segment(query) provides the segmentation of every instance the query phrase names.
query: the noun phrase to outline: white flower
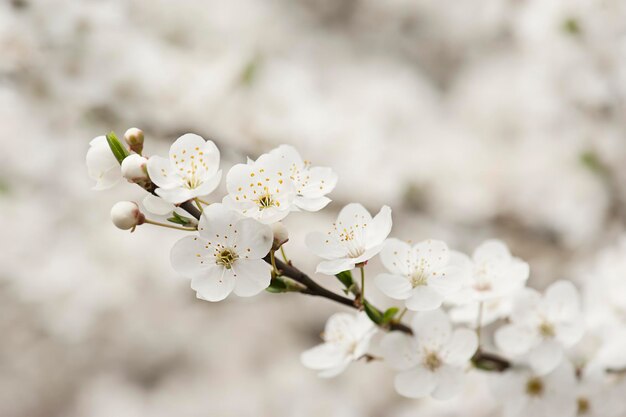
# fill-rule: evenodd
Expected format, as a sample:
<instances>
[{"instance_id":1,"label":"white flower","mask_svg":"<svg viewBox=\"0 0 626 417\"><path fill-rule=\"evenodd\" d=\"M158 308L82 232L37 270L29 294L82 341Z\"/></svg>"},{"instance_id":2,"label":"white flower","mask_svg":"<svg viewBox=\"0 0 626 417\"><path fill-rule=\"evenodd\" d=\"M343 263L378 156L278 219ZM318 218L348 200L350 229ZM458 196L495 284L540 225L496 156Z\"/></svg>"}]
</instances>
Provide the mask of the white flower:
<instances>
[{"instance_id":1,"label":"white flower","mask_svg":"<svg viewBox=\"0 0 626 417\"><path fill-rule=\"evenodd\" d=\"M144 132L137 128L128 128L124 135L124 138L130 149L139 154L143 151L144 138Z\"/></svg>"},{"instance_id":2,"label":"white flower","mask_svg":"<svg viewBox=\"0 0 626 417\"><path fill-rule=\"evenodd\" d=\"M582 338L584 329L579 304L579 296L577 290L570 281L557 281L547 288L543 298L536 290L526 289L516 298L510 319L511 323L498 329L495 334L495 343L505 354L516 357L527 354L530 365L538 373L546 373L551 371L562 361L564 348L572 346Z\"/></svg>"},{"instance_id":3,"label":"white flower","mask_svg":"<svg viewBox=\"0 0 626 417\"><path fill-rule=\"evenodd\" d=\"M115 226L123 230L133 229L138 225L142 224L145 218L138 206L135 202L126 201L122 201L115 204L112 208L110 213L111 219Z\"/></svg>"},{"instance_id":4,"label":"white flower","mask_svg":"<svg viewBox=\"0 0 626 417\"><path fill-rule=\"evenodd\" d=\"M118 183L122 177L119 163L113 154L109 146L105 136L100 136L93 139L90 143L90 147L86 156L86 162L89 176L97 182L93 189L100 190L109 189Z\"/></svg>"},{"instance_id":5,"label":"white flower","mask_svg":"<svg viewBox=\"0 0 626 417\"><path fill-rule=\"evenodd\" d=\"M435 240L427 240L412 246L405 242L395 239L388 239L381 253L380 258L389 272L378 275L375 280L377 286L385 295L398 300L404 300L407 308L414 311L427 311L439 308L447 296L460 289L465 278L463 269L454 264L446 243Z\"/></svg>"},{"instance_id":6,"label":"white flower","mask_svg":"<svg viewBox=\"0 0 626 417\"><path fill-rule=\"evenodd\" d=\"M462 260L460 264L467 269L469 278L461 290L448 300L461 306L450 310L453 321L467 323L475 326L480 304L483 302L481 324L487 325L510 314L512 305L512 296L524 287L529 275L529 267L527 263L512 256L506 244L498 240L488 240L476 248L471 259L460 253L455 254Z\"/></svg>"},{"instance_id":7,"label":"white flower","mask_svg":"<svg viewBox=\"0 0 626 417\"><path fill-rule=\"evenodd\" d=\"M326 233L320 232L313 232L307 235L306 240L307 247L318 256L327 259L318 265L317 272L329 275L352 269L358 264L367 261L380 252L384 242L390 232L392 226L391 209L387 206L383 206L378 214L373 219L367 210L360 204L354 203L345 206L340 212L332 230Z\"/></svg>"},{"instance_id":8,"label":"white flower","mask_svg":"<svg viewBox=\"0 0 626 417\"><path fill-rule=\"evenodd\" d=\"M363 311L355 314L343 313L337 313L330 317L326 324L323 336L324 343L302 353L301 362L308 368L319 371L319 377L333 377L344 371L350 363L357 360L367 353L372 336L376 333L376 327Z\"/></svg>"},{"instance_id":9,"label":"white flower","mask_svg":"<svg viewBox=\"0 0 626 417\"><path fill-rule=\"evenodd\" d=\"M296 195L294 183L290 180L287 164L279 155L263 154L255 161L250 161L246 164L238 164L232 167L227 175L226 183L228 194L223 201L226 205L248 217L255 218L263 223L270 224L281 220L287 216L292 209Z\"/></svg>"},{"instance_id":10,"label":"white flower","mask_svg":"<svg viewBox=\"0 0 626 417\"><path fill-rule=\"evenodd\" d=\"M576 397L578 412L578 416L593 417L623 417L626 412L626 404L623 399L623 391L620 392L620 386L616 383L616 379L611 375L606 373L604 369L586 367L577 374L576 389Z\"/></svg>"},{"instance_id":11,"label":"white flower","mask_svg":"<svg viewBox=\"0 0 626 417\"><path fill-rule=\"evenodd\" d=\"M199 222L199 236L189 236L182 239L175 244L171 252L171 262L174 269L182 275L192 279L191 286L197 293L198 298L210 301L219 301L224 299L234 290L235 294L246 297L255 295L269 286L271 277L271 268L262 258L268 254L272 244L272 233L271 228L252 219L246 218L218 203L205 207Z\"/></svg>"},{"instance_id":12,"label":"white flower","mask_svg":"<svg viewBox=\"0 0 626 417\"><path fill-rule=\"evenodd\" d=\"M381 348L386 361L395 369L401 371L395 378L395 388L401 395L413 398L417 398L429 396L441 400L450 399L459 393L463 386L464 370L479 345L475 332L464 328L453 330L449 318L442 310L434 310L416 314L412 320L411 327L414 333L413 337L400 332L392 332L386 335L381 342Z\"/></svg>"},{"instance_id":13,"label":"white flower","mask_svg":"<svg viewBox=\"0 0 626 417\"><path fill-rule=\"evenodd\" d=\"M159 187L155 193L170 203L178 204L194 198L207 195L216 189L221 179L221 170L219 170L220 154L215 144L211 140L206 141L200 136L193 134L185 134L177 139L170 147L169 159L153 155L148 161L148 171L150 179Z\"/></svg>"},{"instance_id":14,"label":"white flower","mask_svg":"<svg viewBox=\"0 0 626 417\"><path fill-rule=\"evenodd\" d=\"M493 375L491 386L503 409L503 417L574 417L577 412L577 406L575 388L575 375L573 367L569 361L563 361L556 369L545 375L534 374L529 368L517 367L507 370L504 374Z\"/></svg>"},{"instance_id":15,"label":"white flower","mask_svg":"<svg viewBox=\"0 0 626 417\"><path fill-rule=\"evenodd\" d=\"M121 172L123 177L127 180L132 183L143 183L148 181L149 179L147 171L147 158L137 154L131 154L125 158L122 162L121 167Z\"/></svg>"},{"instance_id":16,"label":"white flower","mask_svg":"<svg viewBox=\"0 0 626 417\"><path fill-rule=\"evenodd\" d=\"M317 211L323 209L331 200L325 196L335 188L338 178L331 168L325 167L311 167L310 161L303 161L300 155L294 147L287 145L281 145L269 153L278 156L286 163L289 177L293 182L296 188L295 207L308 211Z\"/></svg>"}]
</instances>

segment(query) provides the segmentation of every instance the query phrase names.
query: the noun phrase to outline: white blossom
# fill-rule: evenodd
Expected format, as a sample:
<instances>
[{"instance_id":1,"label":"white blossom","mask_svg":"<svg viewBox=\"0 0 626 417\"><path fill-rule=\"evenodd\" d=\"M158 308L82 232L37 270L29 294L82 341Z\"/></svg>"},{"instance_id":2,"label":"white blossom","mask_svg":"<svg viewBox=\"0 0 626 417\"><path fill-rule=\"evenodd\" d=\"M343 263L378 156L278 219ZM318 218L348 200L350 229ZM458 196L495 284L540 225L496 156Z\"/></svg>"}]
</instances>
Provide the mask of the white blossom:
<instances>
[{"instance_id":1,"label":"white blossom","mask_svg":"<svg viewBox=\"0 0 626 417\"><path fill-rule=\"evenodd\" d=\"M155 193L167 201L176 204L198 197L206 196L215 190L219 184L221 177L221 170L219 170L220 153L215 144L211 140L206 141L200 136L193 134L185 134L177 139L170 147L169 158L165 158L158 156L153 156L149 158L147 167L150 178L158 187Z\"/></svg>"},{"instance_id":2,"label":"white blossom","mask_svg":"<svg viewBox=\"0 0 626 417\"><path fill-rule=\"evenodd\" d=\"M147 158L137 154L132 154L123 159L121 166L121 172L123 177L127 180L132 183L137 183L141 184L148 181L149 179L147 171Z\"/></svg>"},{"instance_id":3,"label":"white blossom","mask_svg":"<svg viewBox=\"0 0 626 417\"><path fill-rule=\"evenodd\" d=\"M493 375L491 385L495 395L503 409L502 417L574 417L577 413L577 406L575 386L575 375L573 367L569 361L564 361L548 374L543 375L535 373L527 367L515 367L500 375Z\"/></svg>"},{"instance_id":4,"label":"white blossom","mask_svg":"<svg viewBox=\"0 0 626 417\"><path fill-rule=\"evenodd\" d=\"M168 202L157 196L148 193L141 202L146 214L149 214L150 219L165 222L176 214L183 217L188 220L190 225L197 225L198 222L196 218L180 207Z\"/></svg>"},{"instance_id":5,"label":"white blossom","mask_svg":"<svg viewBox=\"0 0 626 417\"><path fill-rule=\"evenodd\" d=\"M126 201L122 201L115 204L112 208L110 213L111 219L115 226L123 230L133 229L138 225L142 224L144 220L144 216L135 202Z\"/></svg>"},{"instance_id":6,"label":"white blossom","mask_svg":"<svg viewBox=\"0 0 626 417\"><path fill-rule=\"evenodd\" d=\"M512 256L508 248L504 242L497 240L487 240L475 249L471 258L459 253L456 255L463 260L459 263L468 271L468 277L461 291L453 295L449 301L461 305L451 310L451 316L454 321L476 325L481 303L482 303L481 325L487 325L510 314L512 306L512 297L524 287L529 276L529 267L527 263L518 258Z\"/></svg>"},{"instance_id":7,"label":"white blossom","mask_svg":"<svg viewBox=\"0 0 626 417\"><path fill-rule=\"evenodd\" d=\"M450 320L441 309L416 314L411 323L411 327L414 334L412 337L400 332L392 332L386 335L381 342L381 347L386 361L395 369L401 371L395 378L394 383L396 390L403 396L414 398L419 398L429 396L442 400L449 399L457 395L463 387L464 373L465 368L478 347L478 340L475 332L464 328L453 330Z\"/></svg>"},{"instance_id":8,"label":"white blossom","mask_svg":"<svg viewBox=\"0 0 626 417\"><path fill-rule=\"evenodd\" d=\"M289 145L282 145L269 152L270 154L277 155L286 163L289 177L293 182L296 189L296 196L294 202L295 208L310 211L318 211L325 207L331 200L325 196L335 188L337 181L337 176L330 167L312 167L310 162L302 159L300 155L295 148Z\"/></svg>"},{"instance_id":9,"label":"white blossom","mask_svg":"<svg viewBox=\"0 0 626 417\"><path fill-rule=\"evenodd\" d=\"M376 286L386 295L397 300L404 300L407 308L414 311L427 311L439 308L446 297L460 289L465 279L464 270L454 263L450 252L444 242L436 240L427 240L412 246L405 242L395 239L388 239L380 255L381 260L389 272L378 275L375 279Z\"/></svg>"},{"instance_id":10,"label":"white blossom","mask_svg":"<svg viewBox=\"0 0 626 417\"><path fill-rule=\"evenodd\" d=\"M144 132L137 128L130 128L125 131L124 137L126 143L127 143L130 149L139 154L143 151L144 137Z\"/></svg>"},{"instance_id":11,"label":"white blossom","mask_svg":"<svg viewBox=\"0 0 626 417\"><path fill-rule=\"evenodd\" d=\"M387 206L383 206L378 214L373 219L370 214L361 204L352 203L345 206L339 214L331 230L326 233L316 231L309 233L306 237L306 245L312 252L326 260L321 262L317 267L316 272L331 275L348 270L353 269L356 265L367 261L380 252L392 226L391 209Z\"/></svg>"},{"instance_id":12,"label":"white blossom","mask_svg":"<svg viewBox=\"0 0 626 417\"><path fill-rule=\"evenodd\" d=\"M86 156L86 162L89 176L97 182L93 189L96 190L102 190L111 188L119 182L122 177L120 165L111 150L105 136L99 136L90 141L90 147Z\"/></svg>"},{"instance_id":13,"label":"white blossom","mask_svg":"<svg viewBox=\"0 0 626 417\"><path fill-rule=\"evenodd\" d=\"M249 160L247 164L238 164L232 167L227 175L226 183L228 194L223 200L224 204L246 216L254 218L263 223L270 224L281 220L286 217L293 208L296 195L296 190L293 182L289 177L289 172L287 164L279 155L269 154L263 154L255 161Z\"/></svg>"},{"instance_id":14,"label":"white blossom","mask_svg":"<svg viewBox=\"0 0 626 417\"><path fill-rule=\"evenodd\" d=\"M301 362L308 368L318 371L319 377L333 377L341 373L348 367L350 363L357 360L367 353L372 336L377 332L376 327L363 311L355 314L343 313L337 313L328 318L322 338L325 342L302 353Z\"/></svg>"},{"instance_id":15,"label":"white blossom","mask_svg":"<svg viewBox=\"0 0 626 417\"><path fill-rule=\"evenodd\" d=\"M176 243L171 252L171 262L174 269L182 275L191 279L191 286L197 293L198 298L210 301L221 301L233 291L240 296L246 297L255 295L269 286L271 277L271 268L263 259L268 253L272 244L272 233L271 228L252 219L246 218L219 203L205 207L198 224L198 236L187 236Z\"/></svg>"},{"instance_id":16,"label":"white blossom","mask_svg":"<svg viewBox=\"0 0 626 417\"><path fill-rule=\"evenodd\" d=\"M512 313L510 317L510 323L498 329L495 334L495 340L497 347L506 354L514 357L527 356L530 364L537 373L546 373L552 370L562 361L564 348L571 347L582 338L584 330L580 308L578 291L570 281L557 281L548 287L543 295L532 289L525 289L516 297Z\"/></svg>"}]
</instances>

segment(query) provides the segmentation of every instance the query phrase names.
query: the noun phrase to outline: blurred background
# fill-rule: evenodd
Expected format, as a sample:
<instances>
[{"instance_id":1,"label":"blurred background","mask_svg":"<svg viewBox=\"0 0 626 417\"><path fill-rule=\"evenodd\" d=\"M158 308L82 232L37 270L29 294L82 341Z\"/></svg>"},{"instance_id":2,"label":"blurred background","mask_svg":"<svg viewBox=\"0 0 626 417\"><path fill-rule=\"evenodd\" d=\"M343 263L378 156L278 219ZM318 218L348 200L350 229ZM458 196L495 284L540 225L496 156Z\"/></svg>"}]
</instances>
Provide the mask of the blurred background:
<instances>
[{"instance_id":1,"label":"blurred background","mask_svg":"<svg viewBox=\"0 0 626 417\"><path fill-rule=\"evenodd\" d=\"M217 304L197 300L187 281L176 276L168 262L170 248L180 234L143 225L132 235L112 227L108 210L119 199L142 200L142 190L127 184L105 192L92 192L84 161L90 139L112 130L122 135L129 126L145 130L147 154L164 154L180 133L193 132L214 140L221 149L224 169L286 142L295 145L306 160L336 169L340 178L330 206L319 214L292 214L286 221L292 239L285 248L300 269L313 272L318 260L304 249L304 236L309 231L328 226L344 203L359 201L375 213L385 203L394 209L394 236L405 239L441 238L453 248L470 251L486 238L499 237L531 265L531 286L542 288L555 279L572 279L581 285L598 278L594 273L599 257L626 258L626 245L620 245L626 211L626 2L619 0L298 0L131 0L2 0L0 10L0 416L11 417L378 416L497 416L496 406L479 374L460 399L445 403L403 399L393 391L392 372L380 363L356 364L335 380L322 380L299 364L299 352L318 343L325 320L341 306L296 294L265 294L249 299L233 297ZM370 285L372 299L383 307L392 304ZM382 267L377 259L368 267L370 280ZM331 277L316 276L321 283L338 288Z\"/></svg>"}]
</instances>

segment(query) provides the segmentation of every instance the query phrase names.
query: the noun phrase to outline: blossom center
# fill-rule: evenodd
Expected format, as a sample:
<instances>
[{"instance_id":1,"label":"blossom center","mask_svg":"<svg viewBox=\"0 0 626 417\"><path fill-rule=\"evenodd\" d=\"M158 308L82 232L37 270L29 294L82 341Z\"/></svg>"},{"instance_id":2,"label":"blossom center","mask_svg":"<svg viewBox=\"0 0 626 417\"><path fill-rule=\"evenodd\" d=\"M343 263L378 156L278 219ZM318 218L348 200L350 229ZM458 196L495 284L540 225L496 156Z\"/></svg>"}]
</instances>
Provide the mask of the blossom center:
<instances>
[{"instance_id":1,"label":"blossom center","mask_svg":"<svg viewBox=\"0 0 626 417\"><path fill-rule=\"evenodd\" d=\"M439 356L434 352L429 352L424 356L423 363L424 367L425 367L431 371L434 371L439 368L442 364L442 362Z\"/></svg>"},{"instance_id":2,"label":"blossom center","mask_svg":"<svg viewBox=\"0 0 626 417\"><path fill-rule=\"evenodd\" d=\"M545 321L539 325L539 331L542 336L546 338L551 338L555 336L555 331L554 326L550 323L549 323Z\"/></svg>"},{"instance_id":3,"label":"blossom center","mask_svg":"<svg viewBox=\"0 0 626 417\"><path fill-rule=\"evenodd\" d=\"M183 183L184 187L191 190L192 189L196 189L201 183L201 181L195 173L195 169L192 173L184 178Z\"/></svg>"},{"instance_id":4,"label":"blossom center","mask_svg":"<svg viewBox=\"0 0 626 417\"><path fill-rule=\"evenodd\" d=\"M227 269L231 269L233 264L236 262L239 257L237 253L230 249L224 249L216 255L216 263L222 266Z\"/></svg>"},{"instance_id":5,"label":"blossom center","mask_svg":"<svg viewBox=\"0 0 626 417\"><path fill-rule=\"evenodd\" d=\"M534 397L538 397L542 395L544 390L544 386L542 381L538 378L534 377L527 381L526 388L526 393L530 396Z\"/></svg>"},{"instance_id":6,"label":"blossom center","mask_svg":"<svg viewBox=\"0 0 626 417\"><path fill-rule=\"evenodd\" d=\"M267 193L257 198L256 202L261 210L262 210L273 207L279 205L277 201L275 201L269 193Z\"/></svg>"},{"instance_id":7,"label":"blossom center","mask_svg":"<svg viewBox=\"0 0 626 417\"><path fill-rule=\"evenodd\" d=\"M428 281L428 275L426 270L419 268L413 272L413 273L410 278L410 282L413 288L420 286L424 286L427 285Z\"/></svg>"},{"instance_id":8,"label":"blossom center","mask_svg":"<svg viewBox=\"0 0 626 417\"><path fill-rule=\"evenodd\" d=\"M577 399L578 411L578 415L580 415L587 414L590 410L590 403L588 399L584 397L580 397Z\"/></svg>"}]
</instances>

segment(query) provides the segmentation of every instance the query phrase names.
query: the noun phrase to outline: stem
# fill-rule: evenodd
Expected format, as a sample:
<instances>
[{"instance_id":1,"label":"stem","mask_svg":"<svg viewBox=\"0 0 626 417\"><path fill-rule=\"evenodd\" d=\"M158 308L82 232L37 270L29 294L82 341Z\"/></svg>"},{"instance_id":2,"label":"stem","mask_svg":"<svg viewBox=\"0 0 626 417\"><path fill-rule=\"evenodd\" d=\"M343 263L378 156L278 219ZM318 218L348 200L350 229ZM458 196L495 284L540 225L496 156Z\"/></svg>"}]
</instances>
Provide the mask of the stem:
<instances>
[{"instance_id":1,"label":"stem","mask_svg":"<svg viewBox=\"0 0 626 417\"><path fill-rule=\"evenodd\" d=\"M145 218L144 223L173 229L185 231L194 231L198 230L194 228L188 228L172 225L167 224L154 221Z\"/></svg>"},{"instance_id":2,"label":"stem","mask_svg":"<svg viewBox=\"0 0 626 417\"><path fill-rule=\"evenodd\" d=\"M481 333L482 323L483 309L484 303L481 301L479 305L476 328L476 333L478 341L478 345L480 348L481 344Z\"/></svg>"},{"instance_id":3,"label":"stem","mask_svg":"<svg viewBox=\"0 0 626 417\"><path fill-rule=\"evenodd\" d=\"M279 276L280 274L278 269L276 265L275 252L276 251L271 250L269 254L270 254L270 259L273 270L275 276Z\"/></svg>"},{"instance_id":4,"label":"stem","mask_svg":"<svg viewBox=\"0 0 626 417\"><path fill-rule=\"evenodd\" d=\"M212 204L202 199L198 198L194 199L201 203L208 206L208 205Z\"/></svg>"},{"instance_id":5,"label":"stem","mask_svg":"<svg viewBox=\"0 0 626 417\"><path fill-rule=\"evenodd\" d=\"M360 297L361 305L365 304L364 303L365 293L365 274L364 267L362 264L359 268L361 273L361 286Z\"/></svg>"},{"instance_id":6,"label":"stem","mask_svg":"<svg viewBox=\"0 0 626 417\"><path fill-rule=\"evenodd\" d=\"M282 244L280 248L282 259L283 257L284 262L288 263L286 264L291 264L290 260L289 260L283 247L283 245Z\"/></svg>"},{"instance_id":7,"label":"stem","mask_svg":"<svg viewBox=\"0 0 626 417\"><path fill-rule=\"evenodd\" d=\"M399 316L397 317L396 321L399 322L401 321L404 316L407 312L408 310L405 306L404 308L401 312Z\"/></svg>"},{"instance_id":8,"label":"stem","mask_svg":"<svg viewBox=\"0 0 626 417\"><path fill-rule=\"evenodd\" d=\"M196 205L202 214L203 211L203 208L199 199L197 198L195 198L194 201L196 204Z\"/></svg>"}]
</instances>

